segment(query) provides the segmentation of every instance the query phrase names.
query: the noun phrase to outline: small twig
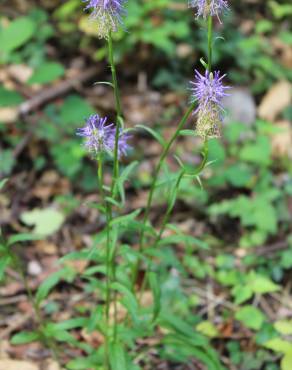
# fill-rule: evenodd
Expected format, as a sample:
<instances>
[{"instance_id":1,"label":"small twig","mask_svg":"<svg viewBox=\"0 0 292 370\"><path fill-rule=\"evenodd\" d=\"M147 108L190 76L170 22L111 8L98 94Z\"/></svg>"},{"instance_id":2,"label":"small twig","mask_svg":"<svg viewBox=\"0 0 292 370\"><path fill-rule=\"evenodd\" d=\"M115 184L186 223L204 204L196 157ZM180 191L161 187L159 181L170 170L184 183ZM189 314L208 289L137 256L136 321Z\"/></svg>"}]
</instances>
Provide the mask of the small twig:
<instances>
[{"instance_id":1,"label":"small twig","mask_svg":"<svg viewBox=\"0 0 292 370\"><path fill-rule=\"evenodd\" d=\"M215 307L219 305L221 305L233 311L236 311L236 307L230 302L225 300L225 297L217 297L213 294L214 295L209 294L208 299L214 303L215 305ZM198 287L193 286L192 285L191 290L201 297L202 299L207 300L207 295L208 293L204 290Z\"/></svg>"},{"instance_id":2,"label":"small twig","mask_svg":"<svg viewBox=\"0 0 292 370\"><path fill-rule=\"evenodd\" d=\"M9 297L1 299L0 300L0 306L4 306L13 304L18 303L24 301L28 300L27 299L26 295L22 294L21 295L13 296L14 297Z\"/></svg>"},{"instance_id":3,"label":"small twig","mask_svg":"<svg viewBox=\"0 0 292 370\"><path fill-rule=\"evenodd\" d=\"M24 116L39 108L39 107L56 98L66 93L75 87L86 81L92 79L98 72L96 68L97 67L93 67L88 70L79 74L74 78L65 80L61 82L55 86L45 89L39 92L35 96L23 103L19 106L18 111L19 116Z\"/></svg>"},{"instance_id":4,"label":"small twig","mask_svg":"<svg viewBox=\"0 0 292 370\"><path fill-rule=\"evenodd\" d=\"M28 321L32 318L34 314L33 311L30 312L23 315L20 315L13 319L12 324L7 324L9 325L6 330L1 330L0 339L2 339L2 340L9 336L12 332L21 327Z\"/></svg>"}]
</instances>

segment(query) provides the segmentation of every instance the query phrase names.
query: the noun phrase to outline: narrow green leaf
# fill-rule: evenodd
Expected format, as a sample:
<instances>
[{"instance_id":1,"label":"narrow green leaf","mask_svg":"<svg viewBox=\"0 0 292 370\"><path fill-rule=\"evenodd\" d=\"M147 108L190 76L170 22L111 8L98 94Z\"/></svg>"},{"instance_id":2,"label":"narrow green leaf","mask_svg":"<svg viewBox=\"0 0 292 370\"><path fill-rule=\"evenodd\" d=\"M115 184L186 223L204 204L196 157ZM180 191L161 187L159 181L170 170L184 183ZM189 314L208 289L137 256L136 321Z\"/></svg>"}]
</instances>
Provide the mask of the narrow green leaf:
<instances>
[{"instance_id":1,"label":"narrow green leaf","mask_svg":"<svg viewBox=\"0 0 292 370\"><path fill-rule=\"evenodd\" d=\"M126 358L126 354L123 346L119 343L112 343L110 346L110 362L112 370L129 370L127 366Z\"/></svg>"},{"instance_id":2,"label":"narrow green leaf","mask_svg":"<svg viewBox=\"0 0 292 370\"><path fill-rule=\"evenodd\" d=\"M124 184L126 180L128 180L129 177L132 171L137 167L138 163L138 161L134 161L126 167L125 167L117 180L116 186L118 187L118 190L120 194L121 199L123 204L125 203L125 195Z\"/></svg>"},{"instance_id":3,"label":"narrow green leaf","mask_svg":"<svg viewBox=\"0 0 292 370\"><path fill-rule=\"evenodd\" d=\"M129 214L114 218L111 222L110 225L112 226L121 224L125 224L130 221L134 220L139 214L141 211L142 210L138 209Z\"/></svg>"},{"instance_id":4,"label":"narrow green leaf","mask_svg":"<svg viewBox=\"0 0 292 370\"><path fill-rule=\"evenodd\" d=\"M11 257L8 255L2 255L0 259L0 280L1 282L4 278L6 268L9 266L12 261Z\"/></svg>"},{"instance_id":5,"label":"narrow green leaf","mask_svg":"<svg viewBox=\"0 0 292 370\"><path fill-rule=\"evenodd\" d=\"M195 136L196 134L197 133L193 130L187 129L183 129L185 130L181 130L179 134L182 136Z\"/></svg>"},{"instance_id":6,"label":"narrow green leaf","mask_svg":"<svg viewBox=\"0 0 292 370\"><path fill-rule=\"evenodd\" d=\"M146 131L155 139L160 143L162 147L165 147L166 145L166 143L164 139L159 133L147 126L141 125L136 125L137 128L140 128L145 130Z\"/></svg>"},{"instance_id":7,"label":"narrow green leaf","mask_svg":"<svg viewBox=\"0 0 292 370\"><path fill-rule=\"evenodd\" d=\"M159 314L161 309L161 292L160 287L157 276L157 273L153 272L150 272L149 275L149 281L150 285L153 295L154 299L153 314L153 321L155 321Z\"/></svg>"},{"instance_id":8,"label":"narrow green leaf","mask_svg":"<svg viewBox=\"0 0 292 370\"><path fill-rule=\"evenodd\" d=\"M113 290L115 290L122 294L123 298L121 299L121 303L125 306L131 315L134 321L135 320L137 319L138 305L138 303L134 294L124 285L118 282L114 282L111 286Z\"/></svg>"},{"instance_id":9,"label":"narrow green leaf","mask_svg":"<svg viewBox=\"0 0 292 370\"><path fill-rule=\"evenodd\" d=\"M35 296L37 304L39 304L47 297L50 292L59 282L63 276L64 274L64 270L61 270L56 272L51 275L45 280L42 283L39 287Z\"/></svg>"},{"instance_id":10,"label":"narrow green leaf","mask_svg":"<svg viewBox=\"0 0 292 370\"><path fill-rule=\"evenodd\" d=\"M0 183L0 189L1 191L4 187L8 180L9 179L5 178L1 180Z\"/></svg>"},{"instance_id":11,"label":"narrow green leaf","mask_svg":"<svg viewBox=\"0 0 292 370\"><path fill-rule=\"evenodd\" d=\"M8 240L8 246L10 246L16 243L22 242L33 241L42 239L42 236L40 236L33 234L28 233L24 233L22 234L18 234L11 236Z\"/></svg>"},{"instance_id":12,"label":"narrow green leaf","mask_svg":"<svg viewBox=\"0 0 292 370\"><path fill-rule=\"evenodd\" d=\"M19 345L34 342L39 340L40 338L39 333L35 332L22 332L15 334L11 339L11 341L10 341L12 345Z\"/></svg>"}]
</instances>

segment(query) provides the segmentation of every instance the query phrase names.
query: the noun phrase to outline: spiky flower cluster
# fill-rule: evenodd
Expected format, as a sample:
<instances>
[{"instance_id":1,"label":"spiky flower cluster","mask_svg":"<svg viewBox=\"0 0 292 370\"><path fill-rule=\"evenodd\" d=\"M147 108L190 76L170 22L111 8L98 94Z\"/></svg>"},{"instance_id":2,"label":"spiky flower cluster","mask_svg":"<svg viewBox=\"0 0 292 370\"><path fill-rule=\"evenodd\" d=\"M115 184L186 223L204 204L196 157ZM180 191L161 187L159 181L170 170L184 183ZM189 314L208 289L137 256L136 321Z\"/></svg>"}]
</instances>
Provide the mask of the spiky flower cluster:
<instances>
[{"instance_id":1,"label":"spiky flower cluster","mask_svg":"<svg viewBox=\"0 0 292 370\"><path fill-rule=\"evenodd\" d=\"M116 32L120 24L122 24L122 17L125 12L124 6L125 0L82 0L87 3L85 9L88 9L92 11L91 17L97 21L98 33L101 38L107 38L111 32Z\"/></svg>"},{"instance_id":2,"label":"spiky flower cluster","mask_svg":"<svg viewBox=\"0 0 292 370\"><path fill-rule=\"evenodd\" d=\"M84 145L87 150L95 157L99 154L105 152L112 154L114 154L116 129L114 124L110 124L106 125L107 121L107 117L101 117L96 114L90 116L86 122L85 127L77 129L77 135L86 138ZM120 157L125 154L129 148L127 142L129 138L129 135L125 134L121 131L120 132L118 146L118 156Z\"/></svg>"},{"instance_id":3,"label":"spiky flower cluster","mask_svg":"<svg viewBox=\"0 0 292 370\"><path fill-rule=\"evenodd\" d=\"M220 129L222 122L222 113L224 110L221 103L223 97L228 95L224 90L231 88L228 86L224 86L222 82L223 78L227 75L220 76L220 71L215 71L214 74L206 70L205 75L202 75L195 69L195 81L191 81L192 99L198 101L198 107L194 113L198 113L198 117L196 129L198 135L204 138L220 137Z\"/></svg>"},{"instance_id":4,"label":"spiky flower cluster","mask_svg":"<svg viewBox=\"0 0 292 370\"><path fill-rule=\"evenodd\" d=\"M216 15L219 19L219 16L223 11L228 9L228 2L224 0L189 0L189 7L198 9L197 10L197 14L196 12L198 18L200 17L207 18L209 15L214 16Z\"/></svg>"}]
</instances>

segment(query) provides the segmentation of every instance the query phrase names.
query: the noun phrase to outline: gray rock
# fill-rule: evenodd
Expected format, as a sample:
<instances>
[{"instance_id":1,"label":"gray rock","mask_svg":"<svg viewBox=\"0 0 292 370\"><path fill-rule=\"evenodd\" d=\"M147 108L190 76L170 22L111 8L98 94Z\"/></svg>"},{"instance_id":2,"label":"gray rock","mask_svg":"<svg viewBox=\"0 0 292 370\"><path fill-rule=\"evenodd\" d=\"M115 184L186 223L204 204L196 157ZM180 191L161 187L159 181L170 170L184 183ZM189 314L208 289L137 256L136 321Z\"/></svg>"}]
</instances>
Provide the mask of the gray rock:
<instances>
[{"instance_id":1,"label":"gray rock","mask_svg":"<svg viewBox=\"0 0 292 370\"><path fill-rule=\"evenodd\" d=\"M239 122L250 126L254 124L256 117L256 106L255 101L249 90L242 88L237 87L230 89L229 94L231 95L224 97L222 104L226 111L226 115L224 118L224 123L228 124L232 122Z\"/></svg>"}]
</instances>

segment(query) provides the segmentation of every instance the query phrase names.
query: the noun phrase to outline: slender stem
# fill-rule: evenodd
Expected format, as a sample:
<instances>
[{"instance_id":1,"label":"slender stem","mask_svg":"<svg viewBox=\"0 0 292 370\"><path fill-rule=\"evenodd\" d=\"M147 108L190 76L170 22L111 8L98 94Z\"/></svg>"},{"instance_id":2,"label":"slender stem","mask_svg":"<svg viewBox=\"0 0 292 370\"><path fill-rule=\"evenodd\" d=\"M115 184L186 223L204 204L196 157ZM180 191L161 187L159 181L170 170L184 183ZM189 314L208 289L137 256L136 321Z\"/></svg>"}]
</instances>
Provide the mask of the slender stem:
<instances>
[{"instance_id":1,"label":"slender stem","mask_svg":"<svg viewBox=\"0 0 292 370\"><path fill-rule=\"evenodd\" d=\"M25 274L20 260L16 254L9 252L10 255L13 262L14 267L19 274L23 283L25 289L28 295L28 298L33 308L36 318L38 325L38 330L41 337L44 343L50 348L55 361L60 364L61 363L57 347L53 339L46 336L45 325L46 324L42 317L40 306L36 301L34 297L33 293L29 285L28 280Z\"/></svg>"},{"instance_id":2,"label":"slender stem","mask_svg":"<svg viewBox=\"0 0 292 370\"><path fill-rule=\"evenodd\" d=\"M140 233L139 244L139 253L143 252L144 248L144 243L145 229L146 223L148 219L155 189L159 173L163 164L165 159L167 156L172 145L178 136L180 132L184 126L187 120L194 109L196 105L196 102L193 102L179 123L175 132L168 143L165 147L160 158L158 163L155 169L151 186L147 201L147 205L146 206L142 223L142 228ZM134 285L136 281L138 272L139 270L141 261L139 257L132 270L132 284Z\"/></svg>"},{"instance_id":3,"label":"slender stem","mask_svg":"<svg viewBox=\"0 0 292 370\"><path fill-rule=\"evenodd\" d=\"M108 40L108 57L111 70L114 93L116 113L116 129L115 136L114 159L114 163L113 178L111 186L110 194L111 198L116 198L116 186L117 180L119 176L119 141L120 134L123 117L121 101L114 58L112 36L110 32ZM109 256L110 260L109 263L111 267L112 276L112 280L115 281L116 279L116 271L115 260L117 249L117 244L113 248L112 258ZM114 342L117 338L117 293L115 292L113 293L114 315ZM112 220L112 205L108 203L109 222Z\"/></svg>"},{"instance_id":4,"label":"slender stem","mask_svg":"<svg viewBox=\"0 0 292 370\"><path fill-rule=\"evenodd\" d=\"M155 242L154 243L154 247L155 249L158 245L161 239L163 233L169 220L172 211L175 204L175 202L171 201L173 202L169 202L168 207L163 219L159 233L156 238ZM208 158L208 142L207 137L204 142L204 145L202 154L203 158L198 168L190 175L194 176L198 176L203 171L206 166ZM186 170L182 169L179 176L178 176L174 189L175 194L178 192L181 182L183 178L186 174ZM140 298L143 294L143 292L146 286L147 278L148 274L151 269L151 267L152 263L150 262L149 266L148 264L147 270L142 283Z\"/></svg>"},{"instance_id":5,"label":"slender stem","mask_svg":"<svg viewBox=\"0 0 292 370\"><path fill-rule=\"evenodd\" d=\"M114 168L113 179L111 187L111 194L114 195L115 187L116 182L119 175L119 160L118 156L119 140L122 118L122 111L120 94L118 84L116 69L114 60L113 47L112 36L110 32L108 39L108 57L111 70L113 87L114 93L116 112L116 131L115 136L114 159Z\"/></svg>"},{"instance_id":6,"label":"slender stem","mask_svg":"<svg viewBox=\"0 0 292 370\"><path fill-rule=\"evenodd\" d=\"M157 166L154 173L153 180L151 186L146 208L144 215L143 222L143 226L140 234L139 247L139 252L142 252L144 247L143 243L144 243L145 226L148 218L155 188L159 172L172 144L176 139L190 114L195 107L196 103L194 102L184 116L180 122L176 131L165 148L161 156ZM209 15L208 20L208 71L211 72L212 68L212 57L213 19L211 15ZM203 153L204 157L202 162L198 170L198 174L203 170L206 165L208 156L208 143L206 137L204 144L204 149ZM139 257L138 258L136 265L134 265L132 273L132 284L134 285L136 281L141 261ZM164 229L167 223L168 218L171 212L168 208L162 224L162 229L159 234L156 240L155 245L159 242ZM182 177L179 177L179 181L176 185L179 187L183 174Z\"/></svg>"},{"instance_id":7,"label":"slender stem","mask_svg":"<svg viewBox=\"0 0 292 370\"><path fill-rule=\"evenodd\" d=\"M212 66L212 45L213 39L212 41L213 27L213 19L211 15L209 15L208 20L208 71L211 72Z\"/></svg>"},{"instance_id":8,"label":"slender stem","mask_svg":"<svg viewBox=\"0 0 292 370\"><path fill-rule=\"evenodd\" d=\"M173 208L175 203L174 202L170 202L168 206L167 210L164 216L160 230L155 242L154 247L156 247L161 239L161 237L164 231L167 224ZM208 157L208 141L209 140L205 139L204 144L203 153L202 151L203 159L201 162L199 167L195 170L196 171L190 175L194 176L198 176L204 169L207 163ZM181 170L181 171L176 183L175 188L175 192L176 194L179 189L179 188L181 181L186 173L185 169Z\"/></svg>"},{"instance_id":9,"label":"slender stem","mask_svg":"<svg viewBox=\"0 0 292 370\"><path fill-rule=\"evenodd\" d=\"M106 299L105 308L106 333L105 344L105 359L104 357L105 364L105 368L109 370L109 351L110 325L109 318L111 295L110 284L111 284L110 261L110 229L111 213L108 205L106 201L103 186L104 182L103 165L103 153L100 153L97 158L98 166L98 181L101 198L101 202L105 209L106 219L106 294L105 301Z\"/></svg>"}]
</instances>

